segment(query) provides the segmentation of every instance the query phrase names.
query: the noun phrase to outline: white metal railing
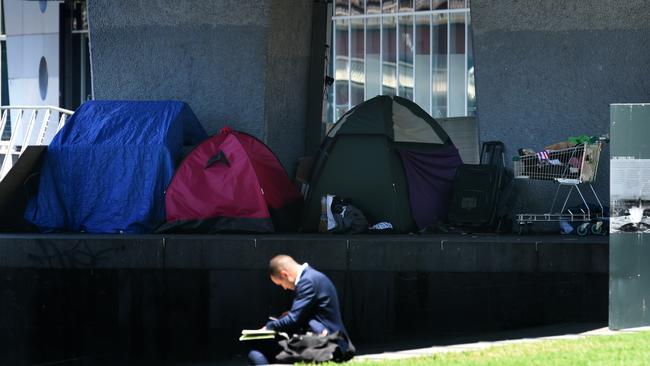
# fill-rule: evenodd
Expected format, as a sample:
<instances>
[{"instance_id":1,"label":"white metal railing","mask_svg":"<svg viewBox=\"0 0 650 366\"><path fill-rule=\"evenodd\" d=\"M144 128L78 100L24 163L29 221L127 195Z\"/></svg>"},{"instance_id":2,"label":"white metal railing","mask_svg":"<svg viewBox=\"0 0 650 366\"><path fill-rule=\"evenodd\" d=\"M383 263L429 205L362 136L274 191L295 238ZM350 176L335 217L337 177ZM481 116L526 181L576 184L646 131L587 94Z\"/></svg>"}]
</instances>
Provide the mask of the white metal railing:
<instances>
[{"instance_id":1,"label":"white metal railing","mask_svg":"<svg viewBox=\"0 0 650 366\"><path fill-rule=\"evenodd\" d=\"M1 181L13 166L27 146L32 145L48 145L58 130L62 128L66 121L67 117L73 114L73 111L51 106L0 106L1 115L0 126L0 134L4 136L8 120L11 124L10 132L8 140L0 138L0 155L3 156L0 168L0 179ZM28 118L27 122L24 121Z\"/></svg>"}]
</instances>

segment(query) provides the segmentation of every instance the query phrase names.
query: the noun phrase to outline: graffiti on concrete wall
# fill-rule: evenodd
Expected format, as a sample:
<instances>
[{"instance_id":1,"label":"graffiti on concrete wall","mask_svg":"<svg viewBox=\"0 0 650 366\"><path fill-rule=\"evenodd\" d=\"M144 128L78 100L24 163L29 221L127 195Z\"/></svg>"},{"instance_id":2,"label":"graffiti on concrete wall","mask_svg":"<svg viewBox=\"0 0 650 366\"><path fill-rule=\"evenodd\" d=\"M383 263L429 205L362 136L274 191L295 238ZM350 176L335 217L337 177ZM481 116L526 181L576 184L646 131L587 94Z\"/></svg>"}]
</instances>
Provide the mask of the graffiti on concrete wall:
<instances>
[{"instance_id":1,"label":"graffiti on concrete wall","mask_svg":"<svg viewBox=\"0 0 650 366\"><path fill-rule=\"evenodd\" d=\"M113 246L100 248L89 244L88 240L68 240L64 242L59 242L38 240L35 247L38 251L26 253L29 260L37 262L41 267L52 268L68 268L72 269L79 268L94 268L103 263L110 261L114 254L119 248Z\"/></svg>"}]
</instances>

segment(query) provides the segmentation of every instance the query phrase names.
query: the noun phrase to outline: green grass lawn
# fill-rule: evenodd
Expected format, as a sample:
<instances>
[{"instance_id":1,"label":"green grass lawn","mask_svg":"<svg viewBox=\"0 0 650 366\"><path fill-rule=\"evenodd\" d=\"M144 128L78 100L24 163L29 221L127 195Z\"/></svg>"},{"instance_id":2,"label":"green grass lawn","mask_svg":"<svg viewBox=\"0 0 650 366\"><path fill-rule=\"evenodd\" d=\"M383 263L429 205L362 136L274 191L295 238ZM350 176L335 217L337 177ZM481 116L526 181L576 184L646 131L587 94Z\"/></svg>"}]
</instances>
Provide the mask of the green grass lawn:
<instances>
[{"instance_id":1,"label":"green grass lawn","mask_svg":"<svg viewBox=\"0 0 650 366\"><path fill-rule=\"evenodd\" d=\"M639 332L605 336L591 336L579 339L569 340L553 340L496 346L477 351L440 354L432 356L398 360L368 361L355 360L351 364L358 365L370 365L377 366L386 365L409 366L442 365L448 366L455 365L488 365L492 366L525 365L569 365L573 366L586 365L605 365L609 366L620 365L650 365L650 332Z\"/></svg>"}]
</instances>

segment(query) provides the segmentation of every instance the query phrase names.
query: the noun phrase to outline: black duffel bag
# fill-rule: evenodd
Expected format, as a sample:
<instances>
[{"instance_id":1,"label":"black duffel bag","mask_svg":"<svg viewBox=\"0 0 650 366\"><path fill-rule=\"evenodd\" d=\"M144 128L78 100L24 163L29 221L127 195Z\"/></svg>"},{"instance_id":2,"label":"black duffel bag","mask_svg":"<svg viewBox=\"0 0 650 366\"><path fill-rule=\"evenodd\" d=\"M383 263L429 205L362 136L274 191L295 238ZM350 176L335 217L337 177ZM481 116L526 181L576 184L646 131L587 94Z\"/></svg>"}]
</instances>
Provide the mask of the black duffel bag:
<instances>
[{"instance_id":1,"label":"black duffel bag","mask_svg":"<svg viewBox=\"0 0 650 366\"><path fill-rule=\"evenodd\" d=\"M295 334L289 340L281 340L278 343L282 350L276 357L276 361L282 363L307 362L307 363L330 362L342 362L350 360L355 355L355 348L345 334L338 332L328 335ZM341 349L343 345L345 350Z\"/></svg>"}]
</instances>

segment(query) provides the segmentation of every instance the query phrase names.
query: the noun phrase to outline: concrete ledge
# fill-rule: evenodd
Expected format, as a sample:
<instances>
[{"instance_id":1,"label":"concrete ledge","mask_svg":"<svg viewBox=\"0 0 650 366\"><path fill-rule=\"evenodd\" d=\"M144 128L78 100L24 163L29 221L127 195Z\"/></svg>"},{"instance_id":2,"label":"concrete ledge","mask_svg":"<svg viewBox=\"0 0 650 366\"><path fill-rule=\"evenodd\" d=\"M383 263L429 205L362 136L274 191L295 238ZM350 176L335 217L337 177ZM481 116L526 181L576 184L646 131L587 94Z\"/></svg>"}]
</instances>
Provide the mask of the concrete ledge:
<instances>
[{"instance_id":1,"label":"concrete ledge","mask_svg":"<svg viewBox=\"0 0 650 366\"><path fill-rule=\"evenodd\" d=\"M76 237L52 236L40 236L0 237L0 267L11 268L36 268L69 269L94 268L98 269L121 268L125 269L136 268L163 268L164 253L159 239L145 236L122 240L116 238L80 235Z\"/></svg>"},{"instance_id":2,"label":"concrete ledge","mask_svg":"<svg viewBox=\"0 0 650 366\"><path fill-rule=\"evenodd\" d=\"M127 236L121 235L25 235L0 235L0 268L92 268L115 269L183 269L238 270L265 270L270 257L279 253L287 253L301 260L316 264L319 269L330 271L414 271L439 272L511 272L608 273L608 237L532 236L528 237L484 235L470 236L431 235L423 236L396 235L382 236L342 236L303 234L283 235L174 235L170 236L156 235Z\"/></svg>"}]
</instances>

